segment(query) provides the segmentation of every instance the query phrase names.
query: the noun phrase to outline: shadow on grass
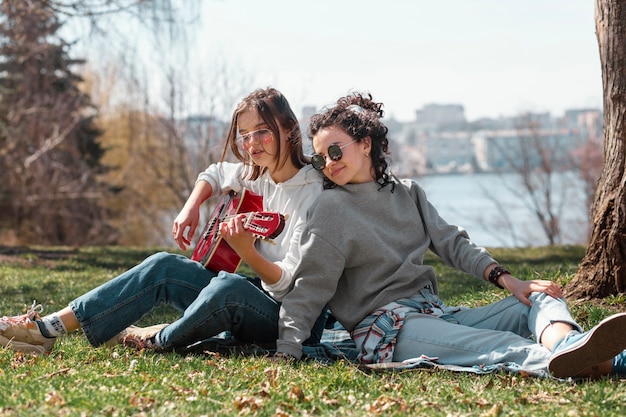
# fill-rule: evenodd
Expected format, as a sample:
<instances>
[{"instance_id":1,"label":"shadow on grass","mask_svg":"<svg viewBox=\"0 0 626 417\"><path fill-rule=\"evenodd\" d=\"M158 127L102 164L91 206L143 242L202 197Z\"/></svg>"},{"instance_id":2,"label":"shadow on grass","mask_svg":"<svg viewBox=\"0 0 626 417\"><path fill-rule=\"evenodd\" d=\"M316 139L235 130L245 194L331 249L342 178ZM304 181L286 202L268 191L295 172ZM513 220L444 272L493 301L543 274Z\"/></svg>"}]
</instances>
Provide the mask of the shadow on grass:
<instances>
[{"instance_id":1,"label":"shadow on grass","mask_svg":"<svg viewBox=\"0 0 626 417\"><path fill-rule=\"evenodd\" d=\"M0 246L0 256L4 263L13 264L39 266L45 266L56 271L63 271L82 270L86 267L98 268L111 270L128 269L138 264L151 255L164 250L163 248L142 248L115 246L76 248L54 247L47 247L43 248L22 246L16 247ZM172 253L182 253L179 251L172 251Z\"/></svg>"}]
</instances>

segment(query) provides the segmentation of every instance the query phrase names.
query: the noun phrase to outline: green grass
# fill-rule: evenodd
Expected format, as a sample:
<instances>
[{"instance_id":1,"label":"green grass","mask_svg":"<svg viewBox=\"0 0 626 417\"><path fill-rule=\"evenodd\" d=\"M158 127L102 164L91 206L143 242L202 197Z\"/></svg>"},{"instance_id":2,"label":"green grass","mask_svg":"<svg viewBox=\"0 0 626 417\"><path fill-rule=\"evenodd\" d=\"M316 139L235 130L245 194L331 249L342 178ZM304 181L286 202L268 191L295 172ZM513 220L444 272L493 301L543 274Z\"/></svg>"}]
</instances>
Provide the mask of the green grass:
<instances>
[{"instance_id":1,"label":"green grass","mask_svg":"<svg viewBox=\"0 0 626 417\"><path fill-rule=\"evenodd\" d=\"M8 350L0 350L0 416L199 416L203 415L316 416L404 415L439 416L626 416L626 383L614 378L572 383L506 374L475 375L436 370L372 373L343 362L327 365L312 363L275 364L261 357L226 357L212 354L184 356L133 350L119 346L114 348L92 348L80 331L59 339L52 354L40 357L25 355ZM138 263L157 249L116 248L0 248L0 315L13 315L21 312L36 299L49 312L62 308L72 299ZM521 279L546 278L564 284L572 277L584 252L583 247L557 247L553 248L492 250L495 256ZM439 273L443 298L450 304L481 305L501 299L504 292L446 267L431 256L427 259ZM586 329L613 312L626 310L623 296L615 296L601 302L576 304L571 307L575 316ZM178 314L167 307L161 307L141 321L145 325L174 320Z\"/></svg>"}]
</instances>

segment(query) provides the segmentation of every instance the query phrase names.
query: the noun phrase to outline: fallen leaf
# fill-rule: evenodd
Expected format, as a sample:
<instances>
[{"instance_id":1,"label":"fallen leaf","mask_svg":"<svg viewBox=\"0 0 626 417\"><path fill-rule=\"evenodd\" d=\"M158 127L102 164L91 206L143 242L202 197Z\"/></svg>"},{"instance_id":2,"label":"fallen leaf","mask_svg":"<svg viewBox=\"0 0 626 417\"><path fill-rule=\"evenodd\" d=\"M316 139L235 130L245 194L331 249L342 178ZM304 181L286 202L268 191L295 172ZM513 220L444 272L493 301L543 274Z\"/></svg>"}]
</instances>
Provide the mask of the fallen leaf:
<instances>
[{"instance_id":1,"label":"fallen leaf","mask_svg":"<svg viewBox=\"0 0 626 417\"><path fill-rule=\"evenodd\" d=\"M51 404L49 405L57 406L61 406L65 405L65 401L64 400L58 392L54 391L45 394L45 402Z\"/></svg>"}]
</instances>

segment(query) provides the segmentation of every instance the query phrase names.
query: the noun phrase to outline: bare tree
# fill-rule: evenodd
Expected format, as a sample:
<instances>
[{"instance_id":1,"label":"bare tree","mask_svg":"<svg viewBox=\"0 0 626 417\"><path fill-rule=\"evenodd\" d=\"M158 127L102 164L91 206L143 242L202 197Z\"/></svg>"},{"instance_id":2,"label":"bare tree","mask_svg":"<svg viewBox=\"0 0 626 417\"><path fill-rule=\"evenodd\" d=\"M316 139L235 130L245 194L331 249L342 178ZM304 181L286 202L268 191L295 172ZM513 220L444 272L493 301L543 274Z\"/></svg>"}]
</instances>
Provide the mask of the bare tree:
<instances>
[{"instance_id":1,"label":"bare tree","mask_svg":"<svg viewBox=\"0 0 626 417\"><path fill-rule=\"evenodd\" d=\"M199 172L205 169L210 164L218 161L221 155L227 128L230 120L220 109L232 109L235 102L249 92L252 87L245 74L241 74L225 65L220 65L210 71L204 72L196 78L177 76L173 67L168 78L169 95L164 101L169 105L167 114L160 117L157 123L152 124L150 137L155 138L155 142L143 144L144 148L137 152L138 158L142 159L145 170L158 185L162 197L159 205L154 205L158 211L154 217L163 220L159 223L154 223L156 243L164 244L171 243L171 222L186 200L194 186ZM199 114L188 115L188 109L194 107L206 109ZM204 100L195 107L189 102L195 99ZM160 163L154 164L155 155L160 155ZM210 86L210 92L203 93L204 85ZM203 94L190 94L195 89L201 90ZM204 213L205 218L211 209L207 206Z\"/></svg>"},{"instance_id":2,"label":"bare tree","mask_svg":"<svg viewBox=\"0 0 626 417\"><path fill-rule=\"evenodd\" d=\"M585 255L574 278L569 282L565 289L568 296L580 299L601 298L614 294L626 292L626 224L624 220L626 211L626 143L624 139L626 132L626 47L626 26L623 21L626 14L626 0L595 0L595 17L602 72L604 95L604 121L603 126L604 162L602 171L591 210L592 230L591 238Z\"/></svg>"},{"instance_id":3,"label":"bare tree","mask_svg":"<svg viewBox=\"0 0 626 417\"><path fill-rule=\"evenodd\" d=\"M0 12L3 18L0 24L1 45L0 84L2 91L0 98L0 166L4 180L1 186L0 210L6 227L11 227L24 242L46 244L104 243L112 235L108 221L109 214L103 204L111 190L98 177L106 170L100 161L104 152L98 140L101 133L94 121L96 111L88 96L78 89L82 79L73 69L83 61L69 58L69 44L55 37L61 24L52 10L42 1L5 1L0 4Z\"/></svg>"},{"instance_id":4,"label":"bare tree","mask_svg":"<svg viewBox=\"0 0 626 417\"><path fill-rule=\"evenodd\" d=\"M595 193L602 169L603 163L603 145L601 135L601 112L591 111L589 112L583 112L578 115L578 126L575 133L580 134L579 146L571 152L572 165L574 166L574 172L578 177L583 188L582 193L585 203L584 207L589 210L593 203ZM585 238L584 242L587 243L591 235L591 222L588 216L587 221L583 230L585 230Z\"/></svg>"},{"instance_id":5,"label":"bare tree","mask_svg":"<svg viewBox=\"0 0 626 417\"><path fill-rule=\"evenodd\" d=\"M185 51L178 42L185 37L188 25L178 24L178 13L173 0L40 0L36 1L2 0L2 16L7 28L15 33L36 33L28 45L21 36L21 57L14 59L17 55L10 49L4 49L2 62L5 73L9 65L30 63L29 71L19 70L4 78L0 92L5 110L1 122L0 157L5 178L0 190L4 223L23 242L79 244L84 243L113 243L125 233L124 224L117 220L126 219L126 209L117 201L130 193L124 192L127 183L111 187L100 183L104 175L114 179L115 174L106 174L102 166L97 172L96 164L110 146L100 147L87 135L98 136L105 123L94 124L99 110L87 102L88 95L79 91L80 76L58 66L42 66L41 56L46 53L41 45L50 45L49 50L57 50L68 66L85 63L65 56L70 44L61 40L56 30L63 28L61 19L71 22L75 30L68 32L87 40L86 31L95 46L100 41L101 51L112 51L123 65L117 74L125 80L124 87L106 98L123 106L132 100L129 95L134 95L134 104L145 112L141 114L129 107L127 114L137 119L129 122L127 131L139 136L128 136L126 144L116 143L126 149L133 149L133 142L144 133L142 143L158 148L158 138L170 146L168 150L151 154L160 156L164 166L170 165L181 149L171 118L153 115L160 113L151 102L150 81L137 51L144 47L151 33L154 37L155 49ZM53 101L41 101L52 91L58 91L62 85L84 101L84 109L75 111L57 99ZM189 175L181 175L178 182L171 180L178 172L170 168L167 187L189 189ZM80 163L67 157L78 133L81 145L75 152L85 159ZM105 60L97 60L91 68L107 68ZM137 37L133 31L140 27L145 27L144 36ZM28 94L15 90L17 83L28 88ZM127 173L129 167L115 162L115 167ZM86 22L85 30L80 37L79 21ZM2 41L6 46L11 34L5 31ZM184 8L191 10L196 2L185 2ZM143 40L144 45L137 45L132 35ZM46 84L38 81L47 78L55 82ZM111 224L117 224L119 233L111 230ZM148 204L155 201L147 200L143 206L162 207ZM137 158L131 156L127 161L132 165ZM164 182L164 176L158 176L156 181ZM60 118L52 118L51 114L62 114ZM62 152L66 155L63 160L58 156ZM125 174L118 174L116 178L124 178ZM47 33L37 35L38 29ZM140 131L138 125L147 128ZM64 79L58 75L69 75Z\"/></svg>"},{"instance_id":6,"label":"bare tree","mask_svg":"<svg viewBox=\"0 0 626 417\"><path fill-rule=\"evenodd\" d=\"M157 30L160 23L175 22L184 11L165 7L168 1L152 1L159 7L156 11L144 14L153 18L146 20L143 13L124 13L124 27L111 20L107 26L106 20L88 21L88 27L107 27L104 36L90 37L91 44L96 45L105 40L107 48L99 47L91 67L92 75L99 85L94 85L95 103L100 107L105 130L104 141L110 151L109 160L117 168L108 176L121 191L110 203L124 214L116 224L120 234L119 241L123 244L171 244L171 222L182 206L194 185L198 173L220 157L223 137L224 120L228 120L235 100L239 100L250 87L249 76L216 57L211 57L202 68L195 68L190 65L188 36L193 25L166 25L168 30ZM133 25L128 23L136 20L142 24L154 23L151 37L134 38ZM193 24L195 18L194 6L201 2L184 2L184 10ZM144 7L150 2L127 2ZM142 52L147 48L151 49L149 56ZM173 15L169 19L161 20L169 14Z\"/></svg>"},{"instance_id":7,"label":"bare tree","mask_svg":"<svg viewBox=\"0 0 626 417\"><path fill-rule=\"evenodd\" d=\"M559 244L563 241L565 232L562 226L565 204L570 204L577 199L569 198L578 186L568 174L572 172L574 165L569 151L572 147L571 136L560 129L545 122L541 116L528 113L519 117L515 131L492 142L502 160L501 166L496 168L503 186L509 191L508 197L520 201L537 222L549 245ZM503 220L502 228L509 227L508 232L514 241L520 238L512 228L513 223L509 210L510 204L503 205L501 201L503 195L495 196L487 190L486 196L494 202ZM523 242L530 245L536 242ZM513 173L513 177L506 174ZM581 201L581 206L585 203Z\"/></svg>"},{"instance_id":8,"label":"bare tree","mask_svg":"<svg viewBox=\"0 0 626 417\"><path fill-rule=\"evenodd\" d=\"M240 100L252 87L247 72L229 67L224 61L187 76L174 67L169 68L168 87L163 102L168 104L166 111L161 111L144 95L149 94L137 80L129 80L113 66L108 67L108 77L102 71L89 75L91 94L101 109L101 125L104 131L102 143L109 149L105 158L106 163L114 168L107 175L108 181L120 190L109 202L112 209L121 214L115 224L119 234L119 243L127 245L171 245L171 223L194 187L198 173L220 158L230 115L236 101ZM109 94L116 89L126 91L125 99ZM196 114L189 114L191 108L202 110ZM211 210L207 205L204 215Z\"/></svg>"}]
</instances>

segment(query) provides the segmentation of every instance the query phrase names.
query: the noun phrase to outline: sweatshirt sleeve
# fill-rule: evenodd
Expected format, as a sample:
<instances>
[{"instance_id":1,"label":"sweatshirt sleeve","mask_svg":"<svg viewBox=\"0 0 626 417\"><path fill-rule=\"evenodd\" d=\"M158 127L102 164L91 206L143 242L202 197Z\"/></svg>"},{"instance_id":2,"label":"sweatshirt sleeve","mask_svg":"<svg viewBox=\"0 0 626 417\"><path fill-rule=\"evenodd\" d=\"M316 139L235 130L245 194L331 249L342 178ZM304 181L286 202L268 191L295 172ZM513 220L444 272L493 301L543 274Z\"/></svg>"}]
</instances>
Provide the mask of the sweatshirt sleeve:
<instances>
[{"instance_id":1,"label":"sweatshirt sleeve","mask_svg":"<svg viewBox=\"0 0 626 417\"><path fill-rule=\"evenodd\" d=\"M470 238L466 230L461 227L447 223L439 214L435 208L428 200L425 191L414 181L410 181L411 192L415 197L416 202L419 206L423 218L424 224L431 241L430 249L449 266L456 268L484 280L484 270L492 263L496 262L486 249L475 244Z\"/></svg>"},{"instance_id":2,"label":"sweatshirt sleeve","mask_svg":"<svg viewBox=\"0 0 626 417\"><path fill-rule=\"evenodd\" d=\"M295 274L296 277L293 288L284 298L280 309L279 328L279 338L277 342L277 352L289 354L299 359L302 357L302 343L307 339L314 324L323 309L334 295L345 264L345 259L338 249L309 230L305 230L302 235L301 244L302 257Z\"/></svg>"}]
</instances>

